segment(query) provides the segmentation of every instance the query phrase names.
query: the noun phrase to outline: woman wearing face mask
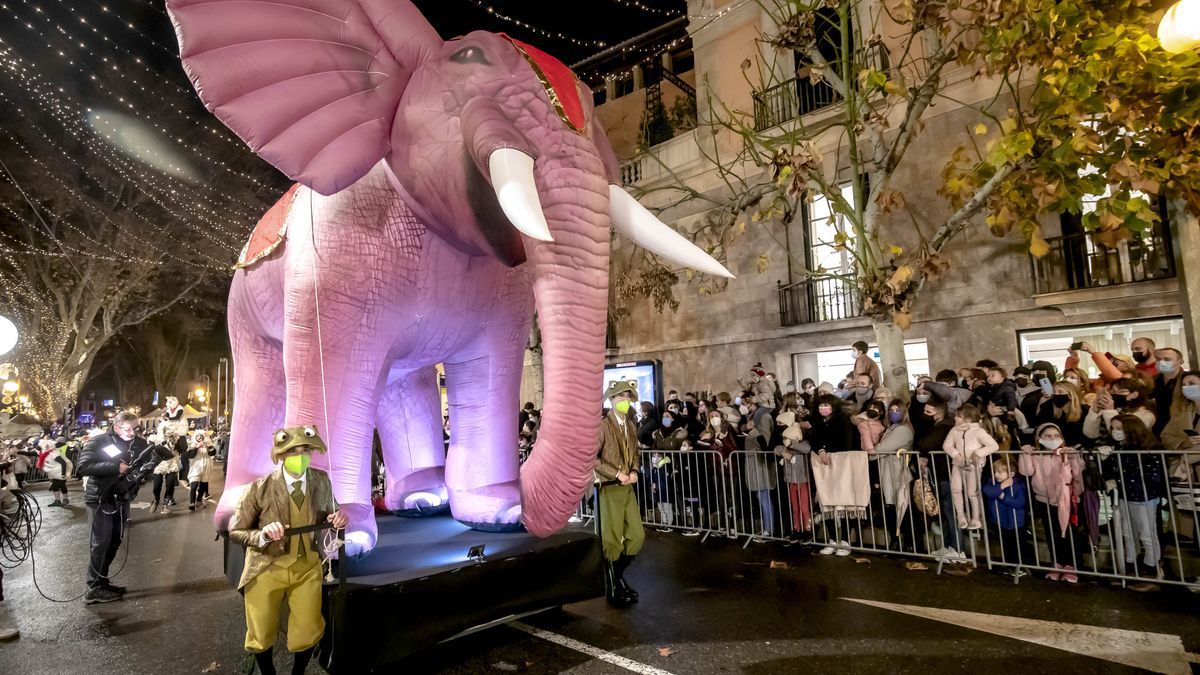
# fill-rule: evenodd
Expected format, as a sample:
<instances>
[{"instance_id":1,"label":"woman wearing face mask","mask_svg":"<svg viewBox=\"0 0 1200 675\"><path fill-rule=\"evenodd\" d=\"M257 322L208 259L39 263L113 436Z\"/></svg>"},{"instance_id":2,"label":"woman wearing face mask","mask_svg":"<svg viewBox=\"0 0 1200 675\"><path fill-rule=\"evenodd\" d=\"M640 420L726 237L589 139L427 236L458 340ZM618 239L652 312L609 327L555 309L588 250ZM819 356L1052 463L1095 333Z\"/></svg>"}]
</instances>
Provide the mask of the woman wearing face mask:
<instances>
[{"instance_id":1,"label":"woman wearing face mask","mask_svg":"<svg viewBox=\"0 0 1200 675\"><path fill-rule=\"evenodd\" d=\"M1154 428L1156 417L1148 393L1149 389L1144 380L1136 377L1121 379L1111 385L1110 392L1099 392L1093 406L1084 420L1083 430L1086 437L1093 440L1108 438L1108 423L1120 413L1129 413L1138 416L1148 428Z\"/></svg>"},{"instance_id":2,"label":"woman wearing face mask","mask_svg":"<svg viewBox=\"0 0 1200 675\"><path fill-rule=\"evenodd\" d=\"M1083 402L1078 387L1065 381L1054 384L1051 397L1039 406L1036 423L1040 425L1051 423L1056 425L1061 431L1067 444L1073 446L1084 445L1090 436L1085 436L1085 421L1090 411L1090 407Z\"/></svg>"},{"instance_id":3,"label":"woman wearing face mask","mask_svg":"<svg viewBox=\"0 0 1200 675\"><path fill-rule=\"evenodd\" d=\"M1084 462L1077 449L1064 442L1064 434L1057 424L1043 423L1037 429L1034 435L1036 446L1024 445L1019 461L1019 472L1029 478L1033 496L1033 510L1043 526L1043 536L1049 547L1055 571L1047 574L1047 579L1057 581L1061 579L1070 583L1078 583L1078 578L1074 571L1086 548L1078 530L1071 525L1071 511L1078 503L1083 491Z\"/></svg>"},{"instance_id":4,"label":"woman wearing face mask","mask_svg":"<svg viewBox=\"0 0 1200 675\"><path fill-rule=\"evenodd\" d=\"M1068 368L1063 371L1062 381L1072 384L1079 389L1083 402L1090 405L1091 401L1094 397L1091 380L1088 377L1086 372L1078 368Z\"/></svg>"},{"instance_id":5,"label":"woman wearing face mask","mask_svg":"<svg viewBox=\"0 0 1200 675\"><path fill-rule=\"evenodd\" d=\"M711 519L710 526L714 529L730 531L728 518L730 513L719 513L721 491L726 490L727 480L736 476L726 476L726 470L736 473L736 466L729 461L732 454L737 448L736 435L732 425L724 414L718 411L710 411L707 428L700 434L696 442L696 448L700 451L709 452L710 461L706 466L702 480L704 486L704 496L702 506Z\"/></svg>"},{"instance_id":6,"label":"woman wearing face mask","mask_svg":"<svg viewBox=\"0 0 1200 675\"><path fill-rule=\"evenodd\" d=\"M878 468L879 480L886 526L888 547L892 550L900 550L901 539L906 539L911 543L914 539L911 526L906 517L911 496L910 489L912 475L909 467L913 440L913 429L908 419L907 409L902 401L895 399L888 403L886 418L887 427L874 446L874 454Z\"/></svg>"},{"instance_id":7,"label":"woman wearing face mask","mask_svg":"<svg viewBox=\"0 0 1200 675\"><path fill-rule=\"evenodd\" d=\"M845 415L841 400L832 395L823 395L816 400L816 413L810 420L811 428L807 434L812 453L812 461L828 465L832 463L830 455L855 450L855 430L850 418ZM853 538L851 519L829 508L836 503L833 495L822 494L818 483L818 500L826 511L826 516L823 521L825 539L830 543L819 551L823 555L849 556L849 540Z\"/></svg>"},{"instance_id":8,"label":"woman wearing face mask","mask_svg":"<svg viewBox=\"0 0 1200 675\"><path fill-rule=\"evenodd\" d=\"M653 440L652 447L659 450L666 450L671 451L678 450L682 442L687 439L687 431L685 427L678 423L678 413L673 413L669 410L662 415L660 421L662 425L651 434Z\"/></svg>"},{"instance_id":9,"label":"woman wearing face mask","mask_svg":"<svg viewBox=\"0 0 1200 675\"><path fill-rule=\"evenodd\" d=\"M1157 435L1162 433L1169 421L1171 408L1175 399L1182 396L1181 390L1182 356L1181 352L1173 348L1163 348L1156 351L1156 359L1155 363L1158 373L1153 379L1152 390L1149 396L1155 400L1156 423L1150 429Z\"/></svg>"},{"instance_id":10,"label":"woman wearing face mask","mask_svg":"<svg viewBox=\"0 0 1200 675\"><path fill-rule=\"evenodd\" d=\"M1188 371L1181 376L1180 396L1173 401L1170 419L1162 435L1162 440L1165 448L1171 450L1200 450L1200 371ZM1186 479L1186 468L1181 476ZM1200 462L1200 456L1192 458Z\"/></svg>"},{"instance_id":11,"label":"woman wearing face mask","mask_svg":"<svg viewBox=\"0 0 1200 675\"><path fill-rule=\"evenodd\" d=\"M1160 578L1160 565L1162 554L1156 523L1160 501L1168 496L1166 473L1161 453L1156 450L1161 443L1137 416L1122 413L1110 422L1110 435L1118 452L1109 455L1103 462L1102 469L1110 489L1115 489L1120 497L1119 506L1123 526L1121 530L1125 569L1130 573L1150 579ZM1134 590L1153 590L1153 587L1140 586ZM1139 546L1143 554L1140 564L1137 555Z\"/></svg>"}]
</instances>

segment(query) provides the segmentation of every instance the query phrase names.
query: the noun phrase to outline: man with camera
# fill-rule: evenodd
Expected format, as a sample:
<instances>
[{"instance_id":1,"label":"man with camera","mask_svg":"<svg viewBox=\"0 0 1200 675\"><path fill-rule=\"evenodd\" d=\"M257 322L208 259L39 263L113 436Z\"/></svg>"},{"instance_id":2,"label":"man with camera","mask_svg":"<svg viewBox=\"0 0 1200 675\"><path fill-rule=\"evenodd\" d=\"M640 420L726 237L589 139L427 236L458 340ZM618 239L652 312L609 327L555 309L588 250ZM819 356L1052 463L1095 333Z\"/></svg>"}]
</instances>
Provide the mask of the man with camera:
<instances>
[{"instance_id":1,"label":"man with camera","mask_svg":"<svg viewBox=\"0 0 1200 675\"><path fill-rule=\"evenodd\" d=\"M91 527L90 558L87 575L88 591L84 598L86 604L105 603L121 600L126 589L109 582L109 570L124 537L124 529L129 516L129 503L125 492L120 489L123 477L129 470L134 458L140 456L149 444L143 439L136 436L137 416L129 412L121 412L113 419L111 432L92 437L81 452L77 468L78 475L85 478L85 502Z\"/></svg>"}]
</instances>

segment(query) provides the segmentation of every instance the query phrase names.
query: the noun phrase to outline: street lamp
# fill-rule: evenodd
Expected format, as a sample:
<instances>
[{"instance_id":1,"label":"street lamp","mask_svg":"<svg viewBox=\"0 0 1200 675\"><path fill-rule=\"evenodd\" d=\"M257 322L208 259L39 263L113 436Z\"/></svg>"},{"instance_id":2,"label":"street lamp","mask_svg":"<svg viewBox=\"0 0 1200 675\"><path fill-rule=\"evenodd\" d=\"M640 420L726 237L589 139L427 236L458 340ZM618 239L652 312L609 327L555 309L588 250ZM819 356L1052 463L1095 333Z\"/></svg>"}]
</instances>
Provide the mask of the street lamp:
<instances>
[{"instance_id":1,"label":"street lamp","mask_svg":"<svg viewBox=\"0 0 1200 675\"><path fill-rule=\"evenodd\" d=\"M18 340L18 332L14 323L6 317L0 315L0 355L8 353L15 347Z\"/></svg>"},{"instance_id":2,"label":"street lamp","mask_svg":"<svg viewBox=\"0 0 1200 675\"><path fill-rule=\"evenodd\" d=\"M1165 50L1172 53L1180 53L1200 46L1200 0L1179 0L1167 10L1160 21L1158 29L1158 39Z\"/></svg>"}]
</instances>

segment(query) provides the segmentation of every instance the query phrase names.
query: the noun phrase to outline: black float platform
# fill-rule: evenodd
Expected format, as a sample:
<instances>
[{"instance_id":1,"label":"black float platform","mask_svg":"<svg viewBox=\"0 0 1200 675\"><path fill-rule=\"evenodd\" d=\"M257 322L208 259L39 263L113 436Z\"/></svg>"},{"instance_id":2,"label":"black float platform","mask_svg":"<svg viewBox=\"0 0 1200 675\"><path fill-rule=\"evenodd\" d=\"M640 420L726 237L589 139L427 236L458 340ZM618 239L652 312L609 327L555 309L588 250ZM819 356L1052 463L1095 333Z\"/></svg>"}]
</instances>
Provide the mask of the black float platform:
<instances>
[{"instance_id":1,"label":"black float platform","mask_svg":"<svg viewBox=\"0 0 1200 675\"><path fill-rule=\"evenodd\" d=\"M324 610L327 626L317 658L333 674L379 671L439 642L526 614L604 595L601 544L589 525L572 524L557 534L542 539L526 533L490 533L473 530L445 515L423 518L380 517L378 545L367 557L345 561L345 587L341 592L337 583L326 583ZM226 575L235 586L242 569L244 550L226 543ZM467 559L467 551L478 544L485 547L483 563Z\"/></svg>"}]
</instances>

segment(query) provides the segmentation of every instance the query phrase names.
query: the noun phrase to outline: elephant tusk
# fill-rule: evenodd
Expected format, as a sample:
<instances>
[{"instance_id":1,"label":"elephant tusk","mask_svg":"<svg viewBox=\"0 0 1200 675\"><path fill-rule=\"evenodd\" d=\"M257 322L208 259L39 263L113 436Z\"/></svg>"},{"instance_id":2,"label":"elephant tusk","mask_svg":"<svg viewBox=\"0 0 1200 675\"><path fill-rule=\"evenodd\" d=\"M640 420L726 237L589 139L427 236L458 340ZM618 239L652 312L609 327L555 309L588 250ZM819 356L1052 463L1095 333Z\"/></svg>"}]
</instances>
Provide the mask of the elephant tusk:
<instances>
[{"instance_id":1,"label":"elephant tusk","mask_svg":"<svg viewBox=\"0 0 1200 675\"><path fill-rule=\"evenodd\" d=\"M510 221L520 232L534 239L548 242L553 241L540 201L533 175L533 159L523 152L510 148L500 148L489 154L488 167L492 186L502 210Z\"/></svg>"},{"instance_id":2,"label":"elephant tusk","mask_svg":"<svg viewBox=\"0 0 1200 675\"><path fill-rule=\"evenodd\" d=\"M618 185L610 185L610 214L612 226L636 244L666 259L708 274L729 278L736 278L723 265L686 238L662 222Z\"/></svg>"}]
</instances>

